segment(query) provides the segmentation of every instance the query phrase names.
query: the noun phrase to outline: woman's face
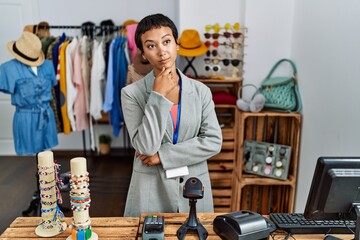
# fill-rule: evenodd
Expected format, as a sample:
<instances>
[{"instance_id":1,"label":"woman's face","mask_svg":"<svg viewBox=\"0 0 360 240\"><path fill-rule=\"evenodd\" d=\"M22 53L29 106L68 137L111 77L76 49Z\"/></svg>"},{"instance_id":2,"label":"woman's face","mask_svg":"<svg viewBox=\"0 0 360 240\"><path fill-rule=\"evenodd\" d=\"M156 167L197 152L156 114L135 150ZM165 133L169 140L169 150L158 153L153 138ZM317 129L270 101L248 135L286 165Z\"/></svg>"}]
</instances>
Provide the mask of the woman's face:
<instances>
[{"instance_id":1,"label":"woman's face","mask_svg":"<svg viewBox=\"0 0 360 240\"><path fill-rule=\"evenodd\" d=\"M175 65L177 54L178 46L173 36L172 31L169 27L162 27L158 28L154 28L144 33L141 37L142 42L144 51L142 55L144 59L148 60L153 67L155 76L162 71L163 67L173 69L176 73L176 65Z\"/></svg>"}]
</instances>

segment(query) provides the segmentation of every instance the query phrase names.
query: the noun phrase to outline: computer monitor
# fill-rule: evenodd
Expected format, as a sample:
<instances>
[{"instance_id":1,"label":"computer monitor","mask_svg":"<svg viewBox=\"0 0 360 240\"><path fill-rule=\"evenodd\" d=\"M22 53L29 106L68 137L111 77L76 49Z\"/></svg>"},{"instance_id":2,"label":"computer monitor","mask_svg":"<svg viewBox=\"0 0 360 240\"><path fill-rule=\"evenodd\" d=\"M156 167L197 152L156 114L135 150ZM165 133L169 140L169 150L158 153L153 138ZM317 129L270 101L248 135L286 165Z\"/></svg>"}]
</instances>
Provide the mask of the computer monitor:
<instances>
[{"instance_id":1,"label":"computer monitor","mask_svg":"<svg viewBox=\"0 0 360 240\"><path fill-rule=\"evenodd\" d=\"M320 157L317 161L304 213L304 216L309 219L320 220L327 219L350 220L357 220L356 227L355 239L359 239L360 209L360 157Z\"/></svg>"}]
</instances>

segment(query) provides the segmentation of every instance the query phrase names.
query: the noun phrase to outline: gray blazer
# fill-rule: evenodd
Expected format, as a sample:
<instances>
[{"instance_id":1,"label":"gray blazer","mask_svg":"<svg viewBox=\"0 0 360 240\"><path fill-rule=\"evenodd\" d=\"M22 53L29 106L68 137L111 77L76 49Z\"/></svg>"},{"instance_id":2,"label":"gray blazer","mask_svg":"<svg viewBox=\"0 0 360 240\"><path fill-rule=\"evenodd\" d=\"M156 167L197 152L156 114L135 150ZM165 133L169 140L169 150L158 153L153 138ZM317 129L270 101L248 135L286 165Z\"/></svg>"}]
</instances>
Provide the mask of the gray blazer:
<instances>
[{"instance_id":1,"label":"gray blazer","mask_svg":"<svg viewBox=\"0 0 360 240\"><path fill-rule=\"evenodd\" d=\"M139 153L151 156L158 152L162 164L148 167L142 164L141 160L134 156L133 171L125 208L124 216L132 216L137 217L146 212L189 212L189 200L182 197L184 183L190 177L198 177L204 185L204 198L197 201L197 212L214 212L210 180L207 165L207 159L219 153L222 145L222 134L216 114L211 92L207 86L200 82L189 78L177 70L182 79L181 110L179 131L177 144L173 144L174 130L170 113L173 103L161 95L152 91L154 76L152 71L142 79L123 88L121 92L122 108L127 129L133 146ZM189 175L183 177L182 183L179 178L166 179L165 170L188 165Z\"/></svg>"}]
</instances>

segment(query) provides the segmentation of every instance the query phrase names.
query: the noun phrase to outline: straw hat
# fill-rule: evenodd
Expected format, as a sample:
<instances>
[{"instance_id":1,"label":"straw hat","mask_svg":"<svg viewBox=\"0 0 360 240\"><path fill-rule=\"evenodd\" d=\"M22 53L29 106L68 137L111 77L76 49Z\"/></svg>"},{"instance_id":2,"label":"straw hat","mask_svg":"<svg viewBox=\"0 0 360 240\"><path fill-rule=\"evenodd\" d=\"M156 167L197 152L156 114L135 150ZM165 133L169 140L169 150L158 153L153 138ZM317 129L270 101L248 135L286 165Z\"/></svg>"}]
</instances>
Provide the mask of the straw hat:
<instances>
[{"instance_id":1,"label":"straw hat","mask_svg":"<svg viewBox=\"0 0 360 240\"><path fill-rule=\"evenodd\" d=\"M24 31L21 35L19 39L16 41L10 41L7 45L7 47L10 53L19 61L27 65L32 66L40 66L44 61L44 55L42 51L42 47L40 39L34 34L26 31Z\"/></svg>"},{"instance_id":2,"label":"straw hat","mask_svg":"<svg viewBox=\"0 0 360 240\"><path fill-rule=\"evenodd\" d=\"M182 32L180 39L179 37L179 47L178 54L183 56L190 57L196 57L202 55L208 51L208 49L205 45L200 39L199 33L195 30L193 29L187 29Z\"/></svg>"}]
</instances>

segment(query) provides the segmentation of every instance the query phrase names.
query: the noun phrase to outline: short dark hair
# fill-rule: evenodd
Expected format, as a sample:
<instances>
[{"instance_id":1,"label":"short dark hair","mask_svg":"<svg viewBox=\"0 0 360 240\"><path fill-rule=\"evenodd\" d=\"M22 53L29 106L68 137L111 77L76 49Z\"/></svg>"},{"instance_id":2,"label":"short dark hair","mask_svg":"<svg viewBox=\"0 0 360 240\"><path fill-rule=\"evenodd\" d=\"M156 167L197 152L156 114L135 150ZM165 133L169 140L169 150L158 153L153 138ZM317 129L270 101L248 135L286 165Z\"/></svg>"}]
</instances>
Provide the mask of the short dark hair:
<instances>
[{"instance_id":1,"label":"short dark hair","mask_svg":"<svg viewBox=\"0 0 360 240\"><path fill-rule=\"evenodd\" d=\"M141 51L143 54L144 50L142 44L141 37L144 33L152 29L156 28L165 27L169 27L172 31L173 36L175 40L176 44L178 44L178 31L175 24L174 23L171 19L166 16L162 14L158 13L159 14L155 14L149 15L143 18L138 24L137 28L135 32L135 41L136 45Z\"/></svg>"}]
</instances>

